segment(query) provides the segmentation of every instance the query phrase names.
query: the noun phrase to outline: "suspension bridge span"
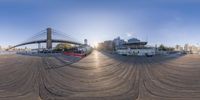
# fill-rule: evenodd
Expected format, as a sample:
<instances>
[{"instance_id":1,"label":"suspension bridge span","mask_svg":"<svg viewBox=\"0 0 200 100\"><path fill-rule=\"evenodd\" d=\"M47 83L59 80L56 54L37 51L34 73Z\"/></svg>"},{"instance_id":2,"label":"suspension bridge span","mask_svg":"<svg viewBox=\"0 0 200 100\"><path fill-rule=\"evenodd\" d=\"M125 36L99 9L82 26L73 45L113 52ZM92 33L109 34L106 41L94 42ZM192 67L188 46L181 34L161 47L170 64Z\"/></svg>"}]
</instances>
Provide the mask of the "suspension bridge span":
<instances>
[{"instance_id":1,"label":"suspension bridge span","mask_svg":"<svg viewBox=\"0 0 200 100\"><path fill-rule=\"evenodd\" d=\"M21 46L32 44L36 44L40 45L40 43L46 43L46 49L52 49L52 43L66 43L78 45L80 45L84 44L71 36L61 32L53 29L52 28L48 28L45 30L43 30L36 34L30 38L21 43L18 44L9 48L8 50L14 48Z\"/></svg>"}]
</instances>

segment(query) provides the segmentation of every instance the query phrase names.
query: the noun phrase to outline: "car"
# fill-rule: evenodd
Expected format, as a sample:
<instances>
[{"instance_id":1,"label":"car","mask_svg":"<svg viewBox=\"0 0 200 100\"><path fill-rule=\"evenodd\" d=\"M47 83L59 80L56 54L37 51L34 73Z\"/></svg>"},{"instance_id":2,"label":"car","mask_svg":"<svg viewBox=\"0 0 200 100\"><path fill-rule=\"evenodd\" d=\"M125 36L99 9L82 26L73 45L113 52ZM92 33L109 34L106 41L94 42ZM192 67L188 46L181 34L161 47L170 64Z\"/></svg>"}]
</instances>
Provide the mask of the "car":
<instances>
[{"instance_id":1,"label":"car","mask_svg":"<svg viewBox=\"0 0 200 100\"><path fill-rule=\"evenodd\" d=\"M153 57L155 54L151 52L149 53L145 53L146 57Z\"/></svg>"}]
</instances>

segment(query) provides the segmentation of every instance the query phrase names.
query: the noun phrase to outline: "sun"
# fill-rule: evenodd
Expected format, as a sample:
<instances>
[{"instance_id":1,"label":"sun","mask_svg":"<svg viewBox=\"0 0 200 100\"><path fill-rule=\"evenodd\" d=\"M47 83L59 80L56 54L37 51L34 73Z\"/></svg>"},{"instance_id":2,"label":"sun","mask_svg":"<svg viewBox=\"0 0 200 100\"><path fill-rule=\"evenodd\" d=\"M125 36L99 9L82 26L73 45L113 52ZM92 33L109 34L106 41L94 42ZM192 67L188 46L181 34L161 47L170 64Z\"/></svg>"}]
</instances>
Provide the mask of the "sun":
<instances>
[{"instance_id":1,"label":"sun","mask_svg":"<svg viewBox=\"0 0 200 100\"><path fill-rule=\"evenodd\" d=\"M93 45L94 48L98 48L98 43L96 42L94 42Z\"/></svg>"}]
</instances>

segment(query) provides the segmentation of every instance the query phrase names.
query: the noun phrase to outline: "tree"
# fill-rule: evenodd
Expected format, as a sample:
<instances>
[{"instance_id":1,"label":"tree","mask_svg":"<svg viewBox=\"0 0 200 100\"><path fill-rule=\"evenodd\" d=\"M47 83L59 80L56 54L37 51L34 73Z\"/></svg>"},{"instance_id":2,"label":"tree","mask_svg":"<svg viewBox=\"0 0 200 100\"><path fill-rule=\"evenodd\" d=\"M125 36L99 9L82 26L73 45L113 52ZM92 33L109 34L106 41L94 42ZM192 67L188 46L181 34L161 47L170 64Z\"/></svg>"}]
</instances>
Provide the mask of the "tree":
<instances>
[{"instance_id":1,"label":"tree","mask_svg":"<svg viewBox=\"0 0 200 100\"><path fill-rule=\"evenodd\" d=\"M57 44L55 48L56 51L59 51L71 49L72 47L70 44L66 43L59 43L61 44Z\"/></svg>"},{"instance_id":2,"label":"tree","mask_svg":"<svg viewBox=\"0 0 200 100\"><path fill-rule=\"evenodd\" d=\"M158 47L158 50L165 51L174 51L174 48L170 47L167 47L162 44Z\"/></svg>"},{"instance_id":3,"label":"tree","mask_svg":"<svg viewBox=\"0 0 200 100\"><path fill-rule=\"evenodd\" d=\"M160 50L166 51L166 47L162 44L157 48Z\"/></svg>"}]
</instances>

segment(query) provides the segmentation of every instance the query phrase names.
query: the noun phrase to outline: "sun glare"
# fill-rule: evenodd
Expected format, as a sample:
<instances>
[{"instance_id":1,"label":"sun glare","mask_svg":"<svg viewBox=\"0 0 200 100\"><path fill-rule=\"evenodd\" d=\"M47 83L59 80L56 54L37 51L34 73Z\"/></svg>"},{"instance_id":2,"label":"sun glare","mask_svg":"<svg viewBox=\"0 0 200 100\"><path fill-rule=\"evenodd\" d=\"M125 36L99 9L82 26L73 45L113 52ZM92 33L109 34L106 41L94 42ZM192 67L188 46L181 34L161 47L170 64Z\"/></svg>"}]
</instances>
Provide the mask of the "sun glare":
<instances>
[{"instance_id":1,"label":"sun glare","mask_svg":"<svg viewBox=\"0 0 200 100\"><path fill-rule=\"evenodd\" d=\"M94 42L93 45L94 48L97 48L98 47L98 43L96 42Z\"/></svg>"}]
</instances>

